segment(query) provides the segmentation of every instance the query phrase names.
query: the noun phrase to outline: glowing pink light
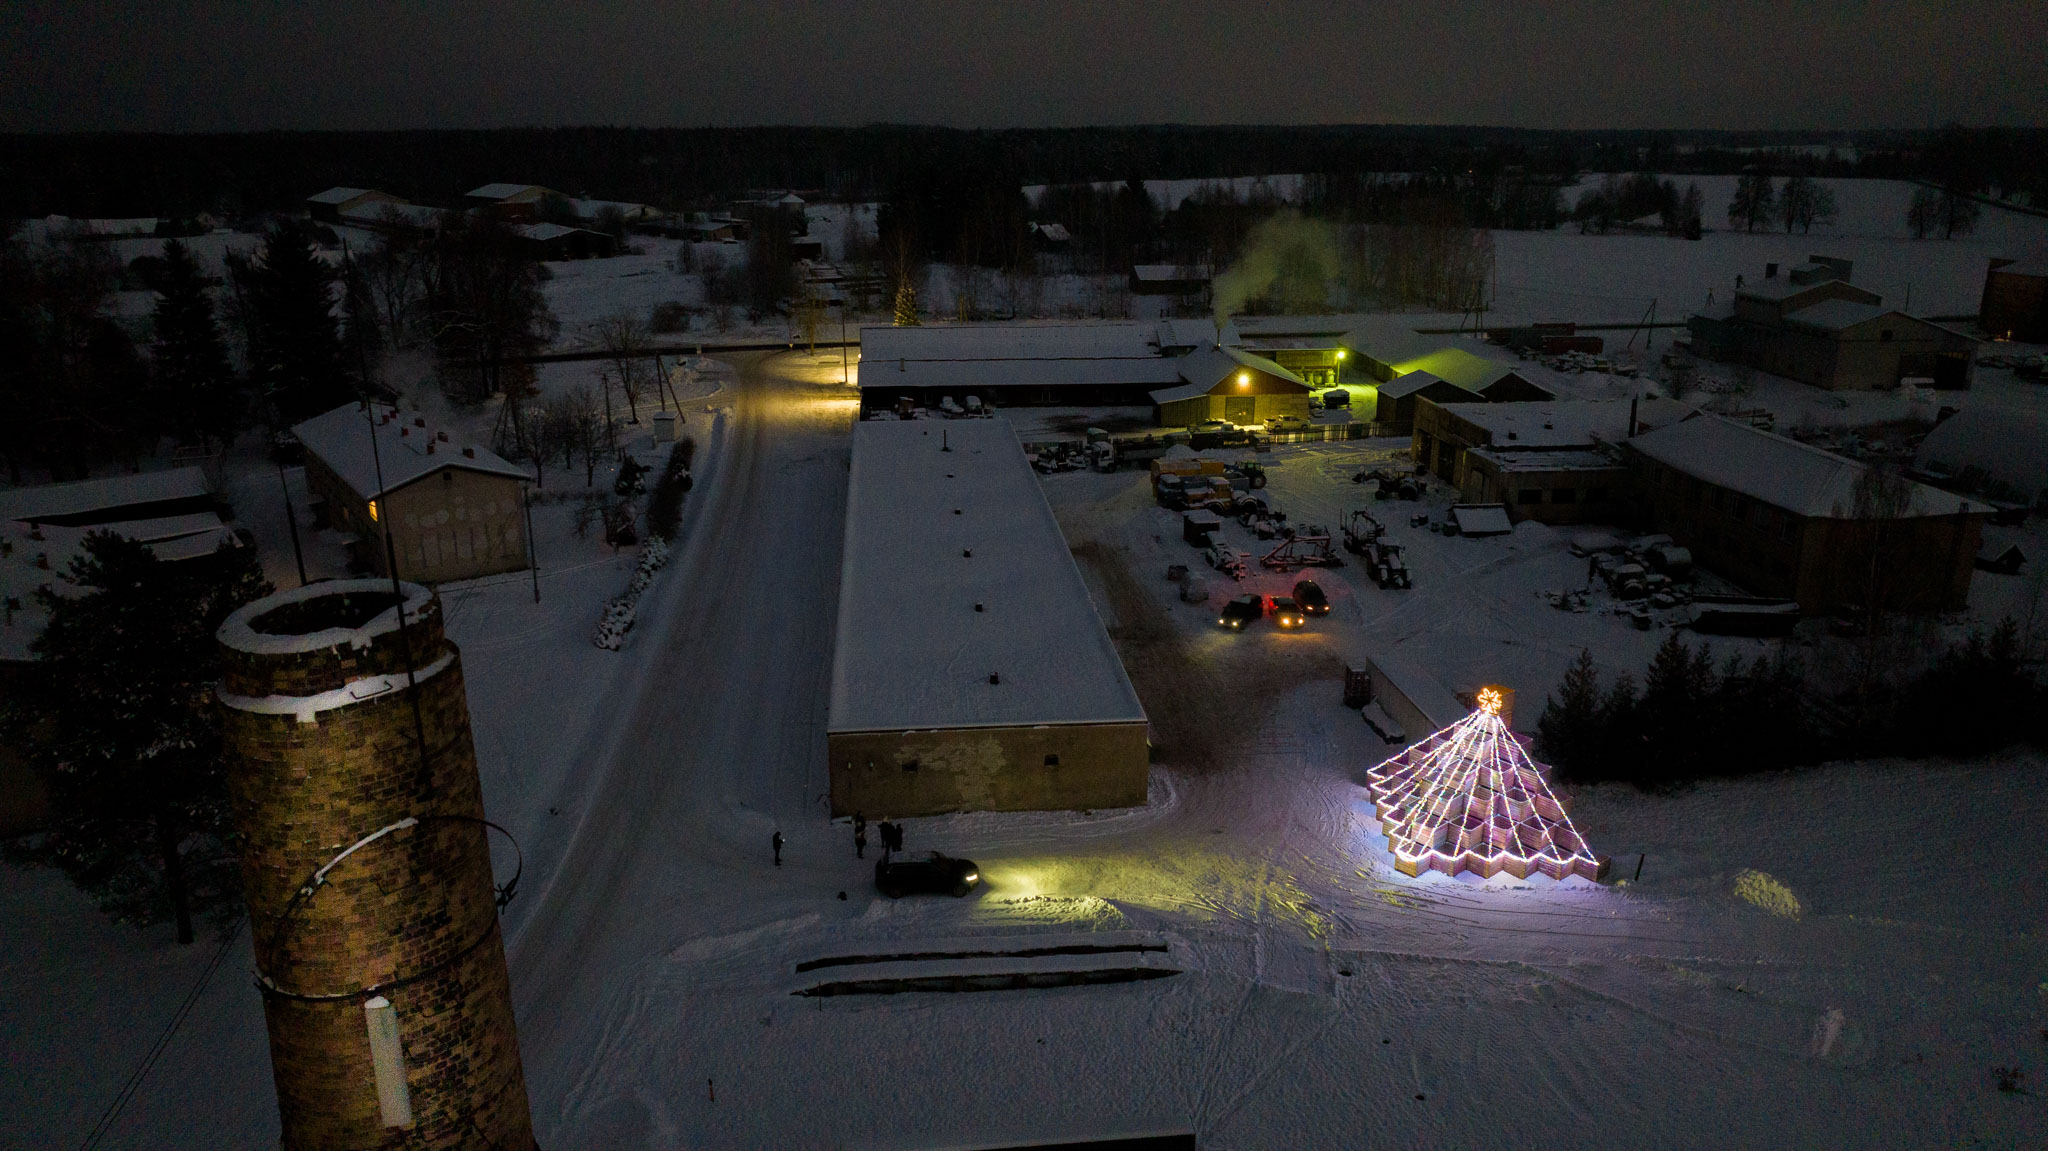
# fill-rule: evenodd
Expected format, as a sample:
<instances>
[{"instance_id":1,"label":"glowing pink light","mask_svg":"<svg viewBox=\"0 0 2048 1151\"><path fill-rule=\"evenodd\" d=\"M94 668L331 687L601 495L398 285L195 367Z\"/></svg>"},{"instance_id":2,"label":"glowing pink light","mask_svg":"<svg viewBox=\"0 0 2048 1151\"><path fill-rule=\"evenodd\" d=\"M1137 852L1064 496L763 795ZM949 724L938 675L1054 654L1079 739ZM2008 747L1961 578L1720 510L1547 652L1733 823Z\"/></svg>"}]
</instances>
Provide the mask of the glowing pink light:
<instances>
[{"instance_id":1,"label":"glowing pink light","mask_svg":"<svg viewBox=\"0 0 2048 1151\"><path fill-rule=\"evenodd\" d=\"M1454 875L1470 870L1489 878L1505 871L1521 879L1536 871L1559 880L1573 874L1597 880L1601 867L1550 788L1544 767L1533 760L1501 719L1497 694L1464 719L1429 736L1373 768L1367 778L1379 821L1399 870L1413 877L1428 869Z\"/></svg>"}]
</instances>

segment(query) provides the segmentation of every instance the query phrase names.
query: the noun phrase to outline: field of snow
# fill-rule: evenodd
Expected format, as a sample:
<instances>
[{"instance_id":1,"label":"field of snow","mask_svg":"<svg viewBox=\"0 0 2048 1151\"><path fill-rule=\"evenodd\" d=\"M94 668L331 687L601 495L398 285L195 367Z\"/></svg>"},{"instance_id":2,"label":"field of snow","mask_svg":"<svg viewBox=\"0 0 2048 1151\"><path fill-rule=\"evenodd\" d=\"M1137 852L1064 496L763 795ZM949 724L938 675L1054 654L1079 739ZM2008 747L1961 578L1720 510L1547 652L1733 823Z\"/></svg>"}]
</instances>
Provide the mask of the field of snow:
<instances>
[{"instance_id":1,"label":"field of snow","mask_svg":"<svg viewBox=\"0 0 2048 1151\"><path fill-rule=\"evenodd\" d=\"M1528 727L1562 664L1583 644L1615 662L1641 661L1659 638L1602 612L1558 613L1535 601L1542 588L1582 583L1584 570L1544 528L1488 540L1412 535L1415 590L1382 593L1351 567L1323 577L1338 609L1304 634L1219 635L1206 608L1176 603L1163 566L1193 557L1136 472L1060 474L1044 485L1153 720L1160 753L1148 806L1126 811L910 819L907 843L974 857L989 883L969 899L884 900L821 805L824 702L852 410L833 356L748 357L689 506L689 526L622 653L589 647L595 605L622 582L631 557L549 569L539 609L522 578L443 591L464 657L487 805L526 847L528 881L505 919L529 1087L542 1146L923 1148L1183 1128L1213 1149L1378 1146L1769 1147L2038 1146L2048 1134L2040 1084L2048 1072L2048 912L2035 833L2048 813L2036 756L1973 764L1858 764L1700 787L1665 797L1600 786L1579 792L1573 815L1597 850L1614 855L1623 885L1412 880L1393 873L1359 781L1388 748L1337 702L1340 660L1359 647L1397 647L1452 677L1498 678L1522 689L1517 726ZM111 926L51 876L0 868L0 915L38 924L32 945L5 949L0 1144L76 1143L171 1013L206 955ZM105 1146L263 1147L277 1138L259 1008L239 945ZM1092 987L818 998L797 993L864 968L894 976L1101 965L1102 958L900 959L907 952L1002 952L1081 942L1143 953L1167 978ZM1398 443L1279 448L1271 491L1300 518L1332 518L1350 498L1349 467ZM2024 1071L2031 1095L2000 1092L1995 1067ZM772 829L789 837L783 868L768 861Z\"/></svg>"},{"instance_id":2,"label":"field of snow","mask_svg":"<svg viewBox=\"0 0 2048 1151\"><path fill-rule=\"evenodd\" d=\"M1705 198L1707 232L1700 241L1637 235L1582 236L1574 224L1549 232L1495 231L1499 291L1495 305L1506 317L1607 322L1639 321L1655 298L1660 320L1680 318L1706 305L1709 289L1725 304L1738 273L1753 283L1770 262L1788 268L1813 252L1854 260L1853 282L1882 294L1886 305L1929 316L1976 314L1988 256L2018 257L2048 246L2048 218L1986 206L1974 233L1952 240L1912 240L1905 215L1916 185L1901 181L1848 179L1817 181L1835 191L1840 215L1833 224L1815 227L1810 235L1731 230L1724 215L1737 177L1672 176L1680 188L1697 181ZM1591 184L1565 190L1570 204Z\"/></svg>"}]
</instances>

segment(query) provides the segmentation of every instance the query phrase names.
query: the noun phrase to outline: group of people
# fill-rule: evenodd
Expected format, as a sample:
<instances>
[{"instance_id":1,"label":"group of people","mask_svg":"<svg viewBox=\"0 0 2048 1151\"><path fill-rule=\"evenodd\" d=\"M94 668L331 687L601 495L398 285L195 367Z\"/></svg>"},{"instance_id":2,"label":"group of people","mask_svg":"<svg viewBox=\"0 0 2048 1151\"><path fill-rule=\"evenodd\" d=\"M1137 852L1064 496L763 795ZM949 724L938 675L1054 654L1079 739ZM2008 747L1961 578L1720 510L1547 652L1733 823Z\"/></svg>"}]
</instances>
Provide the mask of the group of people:
<instances>
[{"instance_id":1,"label":"group of people","mask_svg":"<svg viewBox=\"0 0 2048 1151\"><path fill-rule=\"evenodd\" d=\"M903 850L903 830L901 825L888 821L881 821L877 826L885 859L889 854ZM864 853L867 842L867 821L864 814L856 813L853 822L856 857L865 859Z\"/></svg>"},{"instance_id":2,"label":"group of people","mask_svg":"<svg viewBox=\"0 0 2048 1151\"><path fill-rule=\"evenodd\" d=\"M903 850L903 829L901 825L888 821L881 821L877 827L885 860L892 853ZM868 841L867 831L868 822L863 814L857 813L853 818L854 841L857 858L863 858ZM779 867L782 863L782 850L786 841L778 828L773 832L771 840L774 864Z\"/></svg>"}]
</instances>

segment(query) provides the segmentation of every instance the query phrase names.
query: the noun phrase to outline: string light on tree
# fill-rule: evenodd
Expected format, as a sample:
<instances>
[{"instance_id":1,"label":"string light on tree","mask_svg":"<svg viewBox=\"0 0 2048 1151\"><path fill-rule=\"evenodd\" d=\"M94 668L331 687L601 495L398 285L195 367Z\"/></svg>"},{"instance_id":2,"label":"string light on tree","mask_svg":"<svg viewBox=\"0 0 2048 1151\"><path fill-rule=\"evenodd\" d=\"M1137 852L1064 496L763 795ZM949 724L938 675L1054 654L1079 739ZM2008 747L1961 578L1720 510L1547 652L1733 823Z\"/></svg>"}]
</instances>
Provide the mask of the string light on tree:
<instances>
[{"instance_id":1,"label":"string light on tree","mask_svg":"<svg viewBox=\"0 0 2048 1151\"><path fill-rule=\"evenodd\" d=\"M1431 869L1453 876L1468 871L1490 878L1504 871L1521 879L1537 872L1559 880L1571 874L1598 880L1606 863L1591 852L1549 785L1545 768L1533 760L1501 716L1506 696L1491 685L1479 691L1472 714L1381 763L1368 774L1367 784L1398 870L1413 877Z\"/></svg>"}]
</instances>

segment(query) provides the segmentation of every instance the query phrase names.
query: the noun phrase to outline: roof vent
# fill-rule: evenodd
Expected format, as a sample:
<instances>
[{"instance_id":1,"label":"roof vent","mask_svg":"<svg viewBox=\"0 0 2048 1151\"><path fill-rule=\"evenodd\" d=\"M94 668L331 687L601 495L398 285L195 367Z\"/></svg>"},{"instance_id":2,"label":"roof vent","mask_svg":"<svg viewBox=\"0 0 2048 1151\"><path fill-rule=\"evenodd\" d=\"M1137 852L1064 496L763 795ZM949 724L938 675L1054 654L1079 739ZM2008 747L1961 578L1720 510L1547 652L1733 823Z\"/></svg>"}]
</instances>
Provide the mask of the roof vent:
<instances>
[{"instance_id":1,"label":"roof vent","mask_svg":"<svg viewBox=\"0 0 2048 1151\"><path fill-rule=\"evenodd\" d=\"M994 685L998 685L1000 682L999 673L991 672L988 677L989 684Z\"/></svg>"},{"instance_id":2,"label":"roof vent","mask_svg":"<svg viewBox=\"0 0 2048 1151\"><path fill-rule=\"evenodd\" d=\"M463 447L462 452L465 458L475 458L475 451L474 447Z\"/></svg>"},{"instance_id":3,"label":"roof vent","mask_svg":"<svg viewBox=\"0 0 2048 1151\"><path fill-rule=\"evenodd\" d=\"M416 417L414 421L414 426L424 429L427 426L423 417Z\"/></svg>"},{"instance_id":4,"label":"roof vent","mask_svg":"<svg viewBox=\"0 0 2048 1151\"><path fill-rule=\"evenodd\" d=\"M1510 430L1507 434L1507 439L1512 440L1518 440L1518 432Z\"/></svg>"},{"instance_id":5,"label":"roof vent","mask_svg":"<svg viewBox=\"0 0 2048 1151\"><path fill-rule=\"evenodd\" d=\"M984 612L984 604L981 602L976 602L974 605L975 612L980 613Z\"/></svg>"},{"instance_id":6,"label":"roof vent","mask_svg":"<svg viewBox=\"0 0 2048 1151\"><path fill-rule=\"evenodd\" d=\"M1554 426L1552 422L1545 422L1542 427L1546 430L1554 430Z\"/></svg>"},{"instance_id":7,"label":"roof vent","mask_svg":"<svg viewBox=\"0 0 2048 1151\"><path fill-rule=\"evenodd\" d=\"M401 425L400 433L402 438L409 435L409 429Z\"/></svg>"},{"instance_id":8,"label":"roof vent","mask_svg":"<svg viewBox=\"0 0 2048 1151\"><path fill-rule=\"evenodd\" d=\"M440 442L444 443L449 442L449 437L447 431L441 431L437 433L435 438Z\"/></svg>"},{"instance_id":9,"label":"roof vent","mask_svg":"<svg viewBox=\"0 0 2048 1151\"><path fill-rule=\"evenodd\" d=\"M426 454L433 454L435 451L435 443L431 440L429 440L426 445Z\"/></svg>"},{"instance_id":10,"label":"roof vent","mask_svg":"<svg viewBox=\"0 0 2048 1151\"><path fill-rule=\"evenodd\" d=\"M973 553L971 549L963 549L963 558L972 558Z\"/></svg>"}]
</instances>

